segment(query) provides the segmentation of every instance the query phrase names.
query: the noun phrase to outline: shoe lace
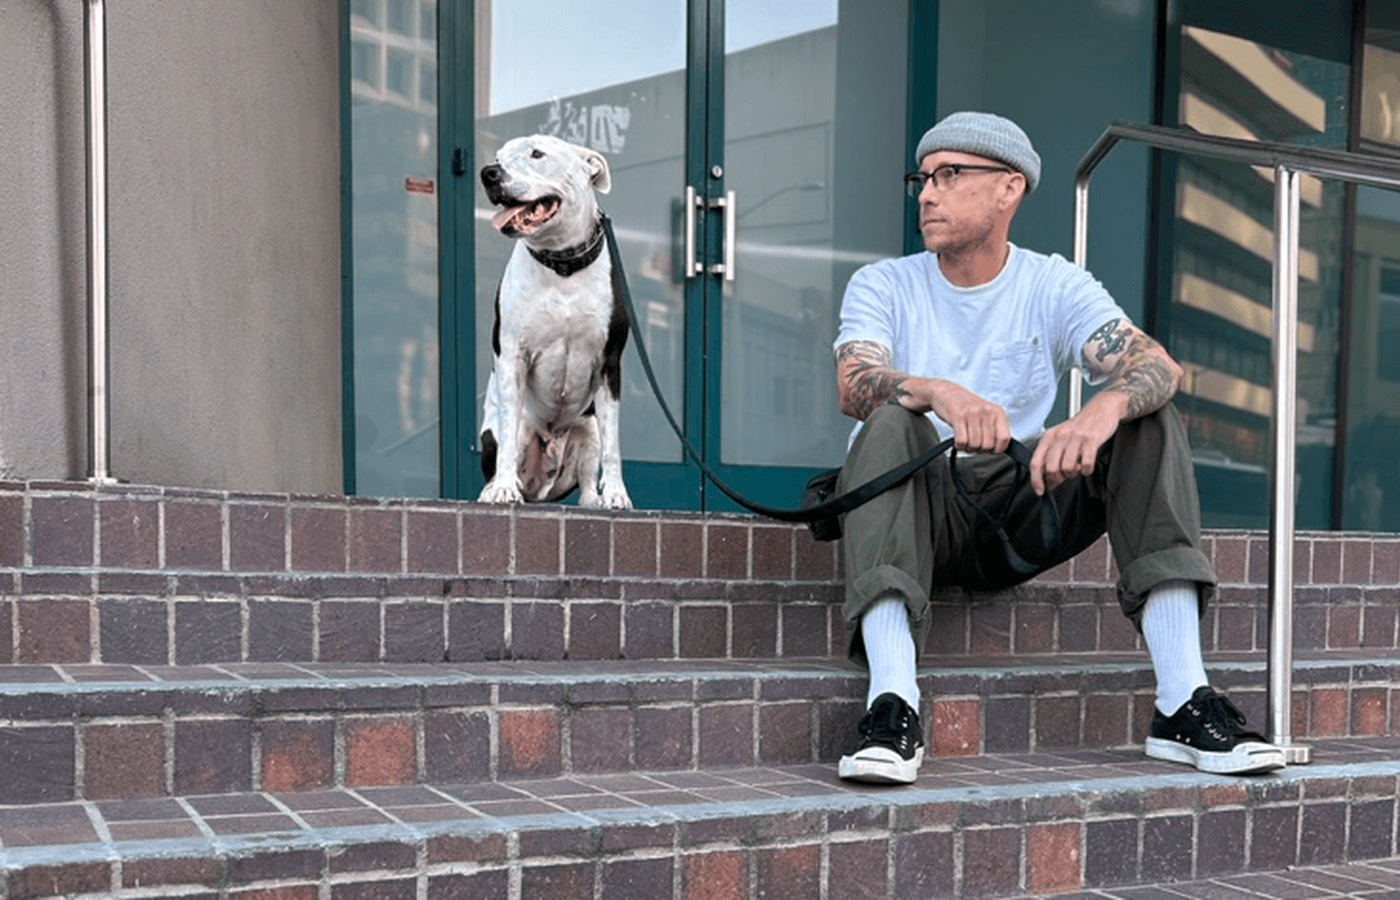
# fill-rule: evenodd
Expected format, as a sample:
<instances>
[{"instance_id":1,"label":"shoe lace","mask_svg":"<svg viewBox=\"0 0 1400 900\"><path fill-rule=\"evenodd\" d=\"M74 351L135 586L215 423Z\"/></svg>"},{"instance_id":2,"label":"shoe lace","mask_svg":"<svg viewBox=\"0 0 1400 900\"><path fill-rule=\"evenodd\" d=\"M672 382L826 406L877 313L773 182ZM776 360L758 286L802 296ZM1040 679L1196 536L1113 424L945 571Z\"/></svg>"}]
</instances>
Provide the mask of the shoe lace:
<instances>
[{"instance_id":1,"label":"shoe lace","mask_svg":"<svg viewBox=\"0 0 1400 900\"><path fill-rule=\"evenodd\" d=\"M864 739L863 745L867 746L872 744L893 747L904 757L912 753L919 739L916 728L911 727L917 717L905 704L886 701L876 704L859 724L859 730Z\"/></svg>"},{"instance_id":2,"label":"shoe lace","mask_svg":"<svg viewBox=\"0 0 1400 900\"><path fill-rule=\"evenodd\" d=\"M1248 735L1243 729L1246 720L1242 712L1225 696L1218 693L1211 693L1200 701L1199 723L1201 728L1217 740L1223 741Z\"/></svg>"}]
</instances>

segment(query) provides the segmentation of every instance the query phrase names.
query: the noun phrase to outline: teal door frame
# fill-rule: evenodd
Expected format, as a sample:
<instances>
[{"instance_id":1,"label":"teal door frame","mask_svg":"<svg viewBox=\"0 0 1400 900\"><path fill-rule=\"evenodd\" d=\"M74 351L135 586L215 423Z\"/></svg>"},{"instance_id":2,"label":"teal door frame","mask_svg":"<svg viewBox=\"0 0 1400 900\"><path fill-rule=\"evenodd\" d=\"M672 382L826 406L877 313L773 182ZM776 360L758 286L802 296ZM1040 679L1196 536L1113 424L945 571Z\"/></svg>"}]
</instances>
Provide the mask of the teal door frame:
<instances>
[{"instance_id":1,"label":"teal door frame","mask_svg":"<svg viewBox=\"0 0 1400 900\"><path fill-rule=\"evenodd\" d=\"M439 200L441 463L441 493L444 498L473 499L483 485L474 432L478 388L475 375L475 179L479 161L474 158L474 85L476 40L473 3L443 3L438 6L439 183L443 186ZM686 349L682 409L674 410L689 439L730 486L755 501L778 506L795 505L799 486L817 469L796 467L727 465L721 462L722 283L716 275L688 279L684 289ZM705 200L724 197L724 0L689 0L687 12L685 179ZM624 474L638 507L686 510L738 510L737 506L706 481L694 464L687 459L677 463L624 462ZM910 145L935 118L937 0L909 0L907 99ZM723 215L699 211L696 238L707 261L723 257ZM918 250L912 206L906 217L906 251ZM353 443L347 443L347 473L353 473ZM347 350L346 389L349 394L351 365ZM347 490L353 492L352 475L347 477Z\"/></svg>"}]
</instances>

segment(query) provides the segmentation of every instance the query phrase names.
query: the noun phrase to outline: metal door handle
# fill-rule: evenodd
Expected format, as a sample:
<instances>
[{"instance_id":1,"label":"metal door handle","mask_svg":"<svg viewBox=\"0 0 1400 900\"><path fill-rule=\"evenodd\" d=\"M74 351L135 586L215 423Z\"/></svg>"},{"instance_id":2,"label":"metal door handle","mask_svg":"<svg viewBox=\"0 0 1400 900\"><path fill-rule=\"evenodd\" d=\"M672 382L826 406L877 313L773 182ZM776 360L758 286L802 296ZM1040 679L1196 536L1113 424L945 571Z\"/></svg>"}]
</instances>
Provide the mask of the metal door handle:
<instances>
[{"instance_id":1,"label":"metal door handle","mask_svg":"<svg viewBox=\"0 0 1400 900\"><path fill-rule=\"evenodd\" d=\"M737 222L737 214L736 193L731 190L722 198L716 198L709 201L709 207L713 209L723 209L725 217L724 262L710 265L709 272L716 275L723 275L724 281L733 281L735 276L735 253Z\"/></svg>"},{"instance_id":2,"label":"metal door handle","mask_svg":"<svg viewBox=\"0 0 1400 900\"><path fill-rule=\"evenodd\" d=\"M703 272L702 266L696 259L696 210L701 204L694 187L687 185L684 193L683 208L683 257L682 261L684 277L687 280Z\"/></svg>"}]
</instances>

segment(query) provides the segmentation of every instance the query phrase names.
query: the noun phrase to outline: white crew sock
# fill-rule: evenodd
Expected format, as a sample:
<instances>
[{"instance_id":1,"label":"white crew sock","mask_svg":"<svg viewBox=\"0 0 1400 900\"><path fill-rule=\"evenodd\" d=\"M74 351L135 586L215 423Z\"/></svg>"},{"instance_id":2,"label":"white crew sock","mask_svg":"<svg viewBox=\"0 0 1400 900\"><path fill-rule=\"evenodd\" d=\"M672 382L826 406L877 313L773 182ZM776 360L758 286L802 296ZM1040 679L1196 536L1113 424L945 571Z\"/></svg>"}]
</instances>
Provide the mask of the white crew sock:
<instances>
[{"instance_id":1,"label":"white crew sock","mask_svg":"<svg viewBox=\"0 0 1400 900\"><path fill-rule=\"evenodd\" d=\"M917 714L920 696L916 678L916 653L907 610L903 600L896 596L887 596L873 603L861 617L860 626L870 673L870 681L867 696L867 710L879 695L889 691L898 694Z\"/></svg>"},{"instance_id":2,"label":"white crew sock","mask_svg":"<svg viewBox=\"0 0 1400 900\"><path fill-rule=\"evenodd\" d=\"M1161 583L1150 591L1143 610L1141 630L1149 651L1157 682L1156 707L1165 715L1171 716L1189 699L1196 688L1208 684L1201 653L1199 624L1198 589L1194 581L1174 580Z\"/></svg>"}]
</instances>

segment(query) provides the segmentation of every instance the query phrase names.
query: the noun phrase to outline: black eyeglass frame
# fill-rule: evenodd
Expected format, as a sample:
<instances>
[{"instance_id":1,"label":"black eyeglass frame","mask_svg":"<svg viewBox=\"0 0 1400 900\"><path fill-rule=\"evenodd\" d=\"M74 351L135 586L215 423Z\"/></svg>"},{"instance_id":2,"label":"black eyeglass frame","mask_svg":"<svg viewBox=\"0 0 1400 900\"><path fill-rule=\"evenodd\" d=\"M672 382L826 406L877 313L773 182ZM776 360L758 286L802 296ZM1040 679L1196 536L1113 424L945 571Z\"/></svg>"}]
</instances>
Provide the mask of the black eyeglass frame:
<instances>
[{"instance_id":1,"label":"black eyeglass frame","mask_svg":"<svg viewBox=\"0 0 1400 900\"><path fill-rule=\"evenodd\" d=\"M908 173L904 176L906 194L912 199L918 199L928 181L932 180L936 189L941 192L945 192L955 185L958 177L965 171L995 171L1015 175L1015 170L1007 166L953 163L938 166L931 172L926 173L920 170Z\"/></svg>"}]
</instances>

